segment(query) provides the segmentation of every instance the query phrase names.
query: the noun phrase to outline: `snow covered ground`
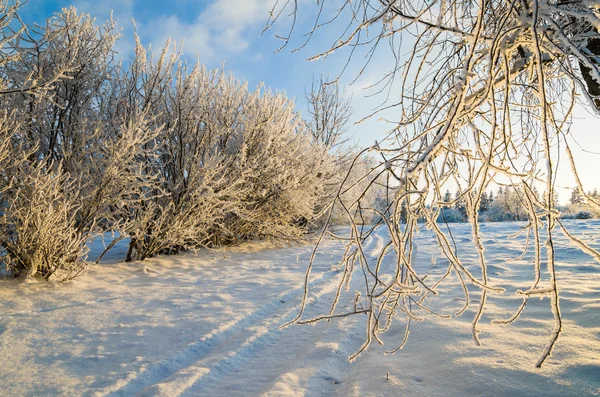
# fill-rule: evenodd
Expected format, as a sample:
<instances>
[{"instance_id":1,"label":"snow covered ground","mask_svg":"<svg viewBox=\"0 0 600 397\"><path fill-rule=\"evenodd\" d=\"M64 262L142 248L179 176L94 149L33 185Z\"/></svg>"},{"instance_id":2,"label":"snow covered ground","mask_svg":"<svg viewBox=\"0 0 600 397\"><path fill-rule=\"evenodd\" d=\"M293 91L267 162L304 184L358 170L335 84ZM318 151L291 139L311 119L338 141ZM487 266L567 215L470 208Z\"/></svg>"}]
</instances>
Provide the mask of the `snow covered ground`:
<instances>
[{"instance_id":1,"label":"snow covered ground","mask_svg":"<svg viewBox=\"0 0 600 397\"><path fill-rule=\"evenodd\" d=\"M125 246L116 246L103 263L71 283L42 282L26 283L0 277L0 396L78 395L91 396L196 396L234 396L243 395L438 396L493 395L522 396L573 396L600 395L600 265L559 237L558 263L564 330L554 353L541 371L533 368L553 329L548 299L532 299L519 321L509 326L491 325L490 319L510 317L520 302L515 289L528 289L533 272L529 256L517 261L524 238L509 239L505 236L518 230L519 224L484 224L491 281L508 289L504 295L490 295L488 310L480 325L483 347L474 346L469 325L478 299L462 317L446 320L428 316L424 322L413 323L408 344L393 356L382 353L402 340L404 327L393 328L385 337L386 347L373 346L351 364L347 359L363 342L365 317L357 316L315 325L278 327L295 316L302 294L302 281L312 246L274 248L258 242L231 249L152 259L142 263L122 263ZM330 268L340 258L343 248L338 242L328 241L317 256L308 315L326 311L340 275ZM444 268L441 259L433 263L430 256L437 252L434 239L424 231L417 242L418 255L434 274ZM600 249L600 221L570 221L574 234L587 236ZM454 294L451 286L438 303L450 313L462 303L460 293ZM467 225L456 225L454 237L469 258L469 230ZM386 237L378 234L369 241L368 252L376 252Z\"/></svg>"}]
</instances>

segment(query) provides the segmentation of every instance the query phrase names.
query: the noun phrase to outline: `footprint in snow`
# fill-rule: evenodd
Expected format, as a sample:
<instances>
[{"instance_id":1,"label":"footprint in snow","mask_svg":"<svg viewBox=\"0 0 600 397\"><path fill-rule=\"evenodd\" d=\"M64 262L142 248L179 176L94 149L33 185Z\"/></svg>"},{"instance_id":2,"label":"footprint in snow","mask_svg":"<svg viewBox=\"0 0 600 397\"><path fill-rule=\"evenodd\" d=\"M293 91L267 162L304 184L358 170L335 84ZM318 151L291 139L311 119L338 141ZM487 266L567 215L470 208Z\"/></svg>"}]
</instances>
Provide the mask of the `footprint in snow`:
<instances>
[{"instance_id":1,"label":"footprint in snow","mask_svg":"<svg viewBox=\"0 0 600 397\"><path fill-rule=\"evenodd\" d=\"M323 379L327 381L337 385L337 384L341 384L342 382L338 380L333 377L329 376L325 376Z\"/></svg>"}]
</instances>

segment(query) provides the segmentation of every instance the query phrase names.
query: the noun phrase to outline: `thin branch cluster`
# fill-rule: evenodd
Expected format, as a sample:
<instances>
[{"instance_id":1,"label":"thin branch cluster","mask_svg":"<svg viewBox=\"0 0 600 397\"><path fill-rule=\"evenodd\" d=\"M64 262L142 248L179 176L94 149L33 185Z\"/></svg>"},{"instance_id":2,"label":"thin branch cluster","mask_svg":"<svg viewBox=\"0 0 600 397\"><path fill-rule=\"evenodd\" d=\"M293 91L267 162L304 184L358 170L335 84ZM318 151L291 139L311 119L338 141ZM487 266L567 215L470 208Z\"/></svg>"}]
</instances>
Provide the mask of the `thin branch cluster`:
<instances>
[{"instance_id":1,"label":"thin branch cluster","mask_svg":"<svg viewBox=\"0 0 600 397\"><path fill-rule=\"evenodd\" d=\"M399 319L406 325L405 339L398 342L400 348L406 343L410 324L424 315L448 316L429 307L428 302L446 284L457 279L464 292L464 307L455 314L463 314L473 303L472 294L478 297L471 326L474 340L480 345L478 326L489 295L504 292L488 278L488 263L479 223L483 194L498 184L513 186L524 211L518 218L527 221L523 231L528 237L528 249L534 251L533 270L535 275L528 290L521 293L522 303L505 323L517 320L531 296L549 297L555 327L535 366L540 367L550 354L562 330L554 239L559 229L578 247L598 259L598 252L567 231L559 219L555 189L556 171L561 154L572 170L574 183L583 201L597 210L598 200L586 193L579 179L571 147L578 132L570 130L572 113L577 101L595 112L600 108L600 3L593 1L529 0L363 0L317 1L316 22L305 37L309 40L321 29L339 30L330 48L312 57L316 60L344 50L349 62L359 63L359 76L382 50L389 62L385 75L370 89L383 94L386 102L371 114L394 114L393 130L385 140L369 148L381 161L367 176L372 181L386 179L387 191L384 209L368 206L359 198L350 205L338 201L333 207L341 207L352 222L365 213L376 213L380 219L374 227L364 227L354 221L341 265L340 291L349 287L353 273L364 281L353 311L340 314L336 309L341 295L338 291L329 312L318 320L357 313L368 316L365 342L353 358L375 341L383 344L382 335ZM471 226L473 245L477 253L478 271L473 271L463 249L455 244L450 233L438 221L444 210L459 201L463 204L464 213ZM441 277L434 277L414 263L415 250L422 227L433 232L448 266ZM292 32L299 12L309 8L295 0L276 3L266 29L290 15ZM391 237L373 262L364 251L364 244L377 228ZM444 191L458 187L460 194L451 200L444 200ZM295 322L311 322L302 318L308 292L309 266L303 307ZM280 38L289 46L293 32Z\"/></svg>"}]
</instances>

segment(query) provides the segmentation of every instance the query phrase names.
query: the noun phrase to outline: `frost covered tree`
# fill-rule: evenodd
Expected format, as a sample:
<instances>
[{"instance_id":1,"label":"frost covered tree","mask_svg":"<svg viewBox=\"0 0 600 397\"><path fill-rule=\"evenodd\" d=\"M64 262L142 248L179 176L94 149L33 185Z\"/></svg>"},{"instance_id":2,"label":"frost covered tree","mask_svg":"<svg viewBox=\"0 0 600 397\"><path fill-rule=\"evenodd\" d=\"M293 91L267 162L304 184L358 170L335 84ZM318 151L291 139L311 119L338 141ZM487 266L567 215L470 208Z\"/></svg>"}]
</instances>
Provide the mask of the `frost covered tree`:
<instances>
[{"instance_id":1,"label":"frost covered tree","mask_svg":"<svg viewBox=\"0 0 600 397\"><path fill-rule=\"evenodd\" d=\"M572 205L578 205L582 203L583 201L583 199L578 189L574 188L576 189L572 189L570 199L569 198L569 203Z\"/></svg>"},{"instance_id":2,"label":"frost covered tree","mask_svg":"<svg viewBox=\"0 0 600 397\"><path fill-rule=\"evenodd\" d=\"M332 82L328 83L322 75L318 80L313 80L311 90L306 96L308 107L308 115L307 117L311 133L314 139L330 149L335 149L349 142L345 135L348 130L348 126L352 109L349 100L340 89L338 82Z\"/></svg>"},{"instance_id":3,"label":"frost covered tree","mask_svg":"<svg viewBox=\"0 0 600 397\"><path fill-rule=\"evenodd\" d=\"M142 47L138 40L135 61L131 69L128 98L135 98L138 107L147 108L155 128L163 128L154 144L154 155L144 160L146 169L155 169L158 174L155 189L140 191L137 207L130 212L131 220L124 233L131 237L128 260L143 259L156 254L235 242L253 238L297 239L303 236L306 224L314 219L317 203L323 194L323 187L331 176L330 154L323 144L310 139L310 134L291 101L281 94L273 93L260 86L252 92L246 84L220 71L209 71L199 63L190 69L168 46L155 58Z\"/></svg>"},{"instance_id":4,"label":"frost covered tree","mask_svg":"<svg viewBox=\"0 0 600 397\"><path fill-rule=\"evenodd\" d=\"M5 85L10 86L0 98L0 104L12 126L10 130L10 157L24 160L17 165L13 164L5 177L8 184L2 192L2 236L0 244L4 249L3 263L14 274L25 273L31 277L39 274L46 278L70 279L80 273L86 266L87 240L106 230L117 230L121 219L116 209L124 204L139 184L140 171L135 157L144 150L143 145L154 137L146 127L145 118L141 113L135 118L124 119L115 117L109 109L114 103L113 83L118 80L120 66L113 58L113 47L118 35L112 21L98 27L89 15L79 14L71 7L49 19L45 26L25 26L18 32L8 31L12 40L8 41L4 54L15 54L3 66Z\"/></svg>"},{"instance_id":5,"label":"frost covered tree","mask_svg":"<svg viewBox=\"0 0 600 397\"><path fill-rule=\"evenodd\" d=\"M446 190L445 194L444 195L443 202L448 203L451 201L451 194L450 190Z\"/></svg>"},{"instance_id":6,"label":"frost covered tree","mask_svg":"<svg viewBox=\"0 0 600 397\"><path fill-rule=\"evenodd\" d=\"M578 188L573 188L570 196L568 205L566 207L566 213L562 215L565 218L586 219L595 218L599 217L600 212L598 208L594 208L593 204L589 205L581 194ZM587 195L592 199L597 199L597 191L595 196L591 190Z\"/></svg>"},{"instance_id":7,"label":"frost covered tree","mask_svg":"<svg viewBox=\"0 0 600 397\"><path fill-rule=\"evenodd\" d=\"M382 220L374 227L387 229L392 239L380 253L375 265L365 256L362 245L373 230L353 227L342 267L345 271L339 286L347 285L352 274L358 272L365 283L355 312L341 313L335 311L339 296L334 300L331 312L317 319L360 313L368 317L365 342L353 358L375 341L379 342L393 321L402 319L408 328L412 319L424 311L432 314L426 302L450 273L457 275L464 288L466 307L470 305L469 295L476 293L479 299L472 322L472 332L475 343L480 344L478 324L485 310L488 295L504 291L490 281L478 218L483 192L490 190L493 182L511 180L510 185L518 186L525 219L537 254L532 264L537 275L531 282L531 288L521 293L522 302L507 322L515 321L523 311L530 296L548 296L554 319L553 332L536 365L541 366L550 354L562 330L558 283L556 277L554 237L559 229L576 245L598 260L600 255L582 240L568 232L559 220L554 183L559 154L557 147L564 148L579 192L596 209L600 203L585 192L578 176L571 148L570 118L577 103L596 111L600 109L600 66L599 3L594 1L530 0L500 1L445 0L431 1L383 0L317 1L316 20L306 37L310 40L323 28L339 27L339 31L330 48L315 55L311 59L323 58L346 50L350 61L358 62L357 53L366 59L359 67L361 74L377 51L388 52L389 67L374 89L386 92L387 103L373 112L395 113L396 127L387 139L369 149L383 155L379 169L393 181L394 195L384 212L355 203L355 211L377 212ZM459 185L477 254L481 277L471 272L445 232L435 223L445 202L443 192L449 182ZM418 219L424 219L427 228L434 232L448 264L446 275L437 279L417 271L412 263L412 247L418 233ZM288 35L277 34L289 46L297 16L311 6L294 0L286 0L274 5L267 28L289 15L292 28ZM385 259L396 265L384 274L379 266ZM543 185L544 194L539 198L535 191L536 185ZM306 298L296 322L312 321L302 318ZM546 266L546 276L540 277L542 266Z\"/></svg>"},{"instance_id":8,"label":"frost covered tree","mask_svg":"<svg viewBox=\"0 0 600 397\"><path fill-rule=\"evenodd\" d=\"M489 205L487 213L483 214L483 220L494 222L509 221L524 221L528 219L527 205L525 195L522 189L517 186L507 186L500 190L499 190L495 200ZM537 195L534 191L533 193L537 199Z\"/></svg>"},{"instance_id":9,"label":"frost covered tree","mask_svg":"<svg viewBox=\"0 0 600 397\"><path fill-rule=\"evenodd\" d=\"M87 242L107 232L119 233L108 249L122 238L130 238L128 260L141 260L155 255L255 238L300 239L315 223L336 170L333 157L325 143L315 139L290 100L261 86L255 90L222 71L209 71L199 63L190 68L182 59L180 51L168 45L156 54L146 50L137 36L134 56L126 61L114 59L114 46L120 34L112 20L102 24L70 7L48 19L44 26L23 26L16 14L19 6L0 2L0 112L0 271L65 280L75 277L87 268Z\"/></svg>"},{"instance_id":10,"label":"frost covered tree","mask_svg":"<svg viewBox=\"0 0 600 397\"><path fill-rule=\"evenodd\" d=\"M328 169L328 175L324 176L324 196L319 205L320 210L325 209L333 202L339 198L345 205L337 205L331 219L333 223L346 223L348 219L344 207L353 207L358 200L370 207L382 202L385 193L383 177L375 183L371 181L373 172L377 172L377 161L370 156L361 154L350 143L350 139L345 135L348 133L352 109L350 100L340 88L338 81L327 81L323 75L317 80L313 80L311 90L306 96L308 111L305 117L307 125L313 140L318 144L326 147L333 157L331 165ZM375 214L357 213L356 221L363 223L370 223ZM344 180L344 189L339 191L339 185ZM365 189L369 184L373 184L373 189ZM323 221L326 217L322 214L319 219Z\"/></svg>"},{"instance_id":11,"label":"frost covered tree","mask_svg":"<svg viewBox=\"0 0 600 397\"><path fill-rule=\"evenodd\" d=\"M490 196L484 191L481 196L480 211L482 213L487 212L490 208L491 203Z\"/></svg>"}]
</instances>

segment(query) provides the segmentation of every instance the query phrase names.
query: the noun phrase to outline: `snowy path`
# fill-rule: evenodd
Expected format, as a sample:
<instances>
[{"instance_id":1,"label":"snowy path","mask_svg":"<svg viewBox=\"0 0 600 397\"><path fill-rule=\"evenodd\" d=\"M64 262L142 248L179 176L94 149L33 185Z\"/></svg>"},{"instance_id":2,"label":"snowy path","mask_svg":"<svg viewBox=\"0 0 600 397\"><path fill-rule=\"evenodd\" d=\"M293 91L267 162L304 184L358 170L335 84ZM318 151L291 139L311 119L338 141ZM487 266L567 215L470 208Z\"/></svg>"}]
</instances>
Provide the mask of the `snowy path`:
<instances>
[{"instance_id":1,"label":"snowy path","mask_svg":"<svg viewBox=\"0 0 600 397\"><path fill-rule=\"evenodd\" d=\"M142 389L141 395L147 396L156 395L179 395L186 392L212 390L215 385L208 387L211 383L220 383L237 368L251 360L267 347L281 342L281 338L284 333L288 340L282 349L273 349L287 356L299 354L307 347L314 344L299 344L297 338L289 339L291 335L282 330L279 326L292 320L298 312L298 306L289 302L297 302L302 296L303 288L299 286L276 297L245 316L222 325L174 355L151 366L123 385L118 384L116 390L106 389L107 395L130 395ZM331 279L331 272L321 274L318 285L312 288L318 289L312 299L317 299L325 293L332 292L336 286ZM288 347L295 348L296 352L290 352ZM291 339L297 343L288 343Z\"/></svg>"},{"instance_id":2,"label":"snowy path","mask_svg":"<svg viewBox=\"0 0 600 397\"><path fill-rule=\"evenodd\" d=\"M491 326L489 319L508 314L519 300L510 295L490 298L490 314L481 322L483 348L475 348L470 335L471 309L462 317L446 323L433 319L413 325L409 344L397 354L383 356L384 347L374 346L351 365L347 359L363 342L365 317L357 316L327 323L279 328L297 314L306 262L312 247L269 248L259 242L230 250L154 259L143 264L110 262L91 270L89 274L72 283L22 283L0 277L0 355L4 369L0 375L0 396L78 395L89 396L235 396L256 395L279 396L344 396L387 395L426 396L499 395L522 396L586 396L600 393L600 266L568 247L558 258L565 263L560 274L565 331L555 353L542 371L533 370L533 363L546 342L551 325L546 301L532 300L519 324L508 327ZM307 316L327 311L340 274L330 269L342 252L342 247L330 241L317 256ZM510 225L498 225L489 233L496 246L487 250L492 259L492 275L502 283L526 284L523 277L531 270L525 261L511 263L505 256L517 256L514 242L500 239L512 230ZM373 256L385 243L386 237L375 234L364 251ZM385 335L386 348L394 347L403 337L402 326ZM600 221L580 224L583 232L600 238ZM417 249L424 259L435 242L424 234ZM456 234L462 242L468 242L469 234ZM424 260L422 266L442 266ZM460 298L446 297L460 306ZM348 299L340 305L352 305Z\"/></svg>"}]
</instances>

